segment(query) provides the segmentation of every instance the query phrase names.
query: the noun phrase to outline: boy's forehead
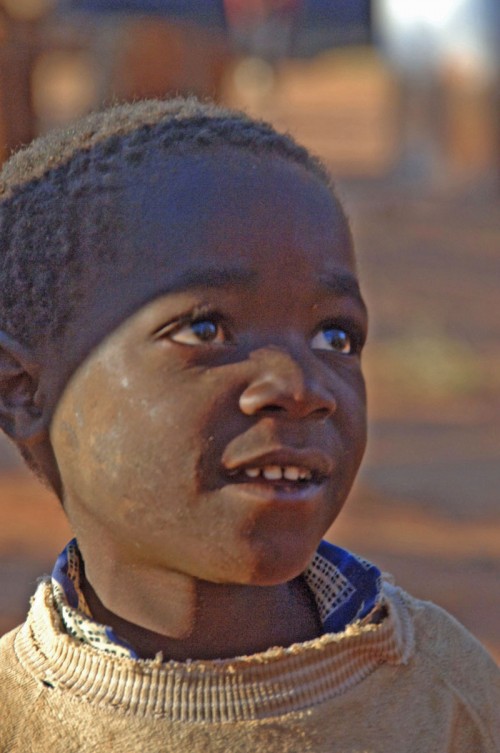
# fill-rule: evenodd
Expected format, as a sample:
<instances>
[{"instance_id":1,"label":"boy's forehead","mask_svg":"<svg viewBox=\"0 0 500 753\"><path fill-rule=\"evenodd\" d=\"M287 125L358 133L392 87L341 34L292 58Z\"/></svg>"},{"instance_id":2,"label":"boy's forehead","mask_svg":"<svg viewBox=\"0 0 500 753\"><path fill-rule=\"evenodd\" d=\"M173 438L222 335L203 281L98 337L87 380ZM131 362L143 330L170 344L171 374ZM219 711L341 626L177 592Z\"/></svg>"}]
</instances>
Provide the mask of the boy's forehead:
<instances>
[{"instance_id":1,"label":"boy's forehead","mask_svg":"<svg viewBox=\"0 0 500 753\"><path fill-rule=\"evenodd\" d=\"M211 241L220 251L224 248L235 255L248 244L259 244L272 254L274 233L278 233L289 246L294 246L294 236L300 235L305 225L313 225L316 237L321 234L331 236L333 230L339 241L330 248L333 255L340 248L352 247L350 232L342 207L330 189L303 166L274 155L257 155L246 150L228 147L209 152L167 156L155 154L149 154L143 164L128 173L118 199L124 232L129 242L123 248L133 256L135 251L140 255L161 245L172 257L187 252L203 256L212 252ZM140 233L133 232L140 227Z\"/></svg>"},{"instance_id":2,"label":"boy's forehead","mask_svg":"<svg viewBox=\"0 0 500 753\"><path fill-rule=\"evenodd\" d=\"M258 275L276 258L282 278L300 273L299 264L318 264L318 269L346 267L351 277L355 274L350 231L341 207L327 186L304 168L279 157L263 157L232 148L204 154L171 155L151 154L139 165L124 173L120 183L115 183L112 204L106 208L118 216L108 223L112 253L86 271L82 280L81 297L74 319L68 327L68 337L76 349L78 338L86 339L85 349L91 348L140 308L180 283L218 285L228 273Z\"/></svg>"}]
</instances>

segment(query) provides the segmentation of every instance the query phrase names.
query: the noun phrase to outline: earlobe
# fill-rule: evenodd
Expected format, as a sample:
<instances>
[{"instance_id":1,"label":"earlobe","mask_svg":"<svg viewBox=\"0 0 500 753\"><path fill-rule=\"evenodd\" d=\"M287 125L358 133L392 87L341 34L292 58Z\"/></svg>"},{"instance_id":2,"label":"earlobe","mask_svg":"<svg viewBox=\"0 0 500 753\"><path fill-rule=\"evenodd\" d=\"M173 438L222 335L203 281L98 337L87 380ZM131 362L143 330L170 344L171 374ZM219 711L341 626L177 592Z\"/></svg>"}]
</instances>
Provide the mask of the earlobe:
<instances>
[{"instance_id":1,"label":"earlobe","mask_svg":"<svg viewBox=\"0 0 500 753\"><path fill-rule=\"evenodd\" d=\"M30 447L44 437L47 431L46 422L39 394L39 368L29 349L12 337L0 330L0 426L3 430L13 441L26 447Z\"/></svg>"}]
</instances>

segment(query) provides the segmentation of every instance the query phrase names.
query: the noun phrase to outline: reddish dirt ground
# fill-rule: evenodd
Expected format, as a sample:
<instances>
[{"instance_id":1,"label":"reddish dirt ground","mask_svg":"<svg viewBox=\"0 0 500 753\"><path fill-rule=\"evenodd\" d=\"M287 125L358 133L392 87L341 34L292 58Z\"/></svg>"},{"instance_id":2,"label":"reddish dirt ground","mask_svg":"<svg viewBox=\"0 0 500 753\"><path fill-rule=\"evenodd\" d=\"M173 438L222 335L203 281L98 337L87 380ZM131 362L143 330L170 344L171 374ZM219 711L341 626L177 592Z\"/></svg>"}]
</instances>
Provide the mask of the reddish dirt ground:
<instances>
[{"instance_id":1,"label":"reddish dirt ground","mask_svg":"<svg viewBox=\"0 0 500 753\"><path fill-rule=\"evenodd\" d=\"M500 484L500 258L500 223L491 198L476 195L457 197L405 196L391 186L342 186L352 212L367 300L372 312L372 337L366 356L371 422L369 450L359 484L328 537L372 559L415 595L440 603L466 625L500 662L500 508L497 501ZM0 476L0 633L22 620L37 578L50 570L52 562L71 534L58 504L31 476L15 467L0 446L0 461L5 469Z\"/></svg>"}]
</instances>

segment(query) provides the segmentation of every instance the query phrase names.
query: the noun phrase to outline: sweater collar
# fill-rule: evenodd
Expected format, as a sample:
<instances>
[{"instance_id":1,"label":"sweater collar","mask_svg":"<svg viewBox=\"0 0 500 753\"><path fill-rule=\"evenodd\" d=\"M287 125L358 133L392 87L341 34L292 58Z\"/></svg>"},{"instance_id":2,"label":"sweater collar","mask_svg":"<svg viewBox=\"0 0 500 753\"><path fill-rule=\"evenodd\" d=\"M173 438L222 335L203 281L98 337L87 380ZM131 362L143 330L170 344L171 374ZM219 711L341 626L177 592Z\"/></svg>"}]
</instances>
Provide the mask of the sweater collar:
<instances>
[{"instance_id":1,"label":"sweater collar","mask_svg":"<svg viewBox=\"0 0 500 753\"><path fill-rule=\"evenodd\" d=\"M51 581L43 581L34 596L28 620L15 636L15 654L25 669L47 689L56 689L77 699L142 719L217 723L264 719L313 707L346 692L363 681L384 664L395 666L409 661L414 651L414 627L409 598L384 580L382 597L386 616L380 622L352 623L341 633L327 633L313 640L283 648L278 647L256 654L220 660L164 661L160 655L153 660L135 660L127 656L114 656L72 638L63 626L56 606Z\"/></svg>"}]
</instances>

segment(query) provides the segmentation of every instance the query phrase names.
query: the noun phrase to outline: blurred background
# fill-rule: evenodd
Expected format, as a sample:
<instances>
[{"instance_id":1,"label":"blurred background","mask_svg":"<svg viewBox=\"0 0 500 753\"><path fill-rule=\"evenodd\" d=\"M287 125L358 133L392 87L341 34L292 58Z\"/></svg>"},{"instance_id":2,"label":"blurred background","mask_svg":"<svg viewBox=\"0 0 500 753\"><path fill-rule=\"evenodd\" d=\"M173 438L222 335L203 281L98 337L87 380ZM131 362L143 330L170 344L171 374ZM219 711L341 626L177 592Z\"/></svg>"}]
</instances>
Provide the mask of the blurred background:
<instances>
[{"instance_id":1,"label":"blurred background","mask_svg":"<svg viewBox=\"0 0 500 753\"><path fill-rule=\"evenodd\" d=\"M322 157L336 177L338 192L347 205L359 254L361 278L371 314L371 335L365 358L370 414L370 443L363 471L349 504L327 536L374 560L416 595L436 601L458 617L500 661L500 335L500 4L493 0L173 0L0 0L0 162L36 135L66 123L105 102L192 93L246 110L288 131ZM0 438L0 634L22 620L38 575L48 572L70 533L56 500L22 466L12 446Z\"/></svg>"}]
</instances>

